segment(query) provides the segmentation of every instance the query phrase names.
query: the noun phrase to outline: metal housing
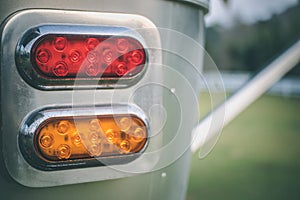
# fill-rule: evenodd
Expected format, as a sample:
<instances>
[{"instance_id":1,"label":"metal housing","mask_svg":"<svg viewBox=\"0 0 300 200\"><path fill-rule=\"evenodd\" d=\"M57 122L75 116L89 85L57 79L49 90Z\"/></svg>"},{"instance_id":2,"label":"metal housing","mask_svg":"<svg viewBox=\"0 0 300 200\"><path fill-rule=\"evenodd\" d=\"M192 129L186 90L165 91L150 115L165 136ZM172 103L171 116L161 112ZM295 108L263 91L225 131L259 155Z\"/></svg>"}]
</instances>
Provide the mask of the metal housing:
<instances>
[{"instance_id":1,"label":"metal housing","mask_svg":"<svg viewBox=\"0 0 300 200\"><path fill-rule=\"evenodd\" d=\"M34 187L38 187L53 186L118 178L132 175L137 172L131 167L136 165L137 171L150 171L156 162L154 161L149 162L149 159L158 159L158 154L150 158L145 158L142 154L132 162L120 164L116 167L107 166L93 167L77 169L72 169L48 172L32 167L24 158L19 148L18 141L18 130L22 129L27 117L35 110L40 110L46 107L75 107L88 105L95 108L98 105L114 105L119 104L130 105L134 105L140 109L142 114L148 110L147 106L155 104L161 104L162 99L158 98L149 98L147 103L141 104L143 97L136 98L132 100L127 98L133 95L139 86L131 83L131 87L124 89L116 89L100 90L90 86L88 90L57 90L48 91L38 90L32 87L26 81L22 79L19 73L17 64L26 65L26 60L19 60L18 56L16 64L14 58L21 52L25 53L28 59L28 51L19 51L15 52L16 47L22 47L17 42L33 27L41 27L46 24L52 24L48 27L55 27L56 29L50 30L46 28L47 32L67 32L66 28L72 23L70 31L73 32L75 27L83 26L78 31L91 31L91 34L96 34L98 30L103 34L103 27L126 27L122 30L131 30L124 33L142 41L144 45L148 47L149 62L148 68L140 78L139 84L143 84L160 79L161 73L158 67L152 66L161 62L160 44L160 38L154 25L147 19L138 15L101 13L72 11L48 10L29 10L19 12L14 15L8 20L3 29L2 36L2 57L1 61L2 69L2 116L3 145L5 163L10 174L15 180L24 185ZM161 96L161 91L156 89L149 89L146 95L155 96ZM76 88L80 84L75 81L74 85L64 87L64 89ZM158 144L149 140L148 146L151 148ZM119 106L111 106L117 111ZM39 89L46 89L40 85ZM108 29L107 32L112 32L112 29ZM133 112L130 108L127 112ZM89 111L93 113L96 109ZM19 144L24 145L26 141ZM87 29L85 27L95 27ZM145 168L144 163L148 163ZM35 39L35 35L31 35Z\"/></svg>"}]
</instances>

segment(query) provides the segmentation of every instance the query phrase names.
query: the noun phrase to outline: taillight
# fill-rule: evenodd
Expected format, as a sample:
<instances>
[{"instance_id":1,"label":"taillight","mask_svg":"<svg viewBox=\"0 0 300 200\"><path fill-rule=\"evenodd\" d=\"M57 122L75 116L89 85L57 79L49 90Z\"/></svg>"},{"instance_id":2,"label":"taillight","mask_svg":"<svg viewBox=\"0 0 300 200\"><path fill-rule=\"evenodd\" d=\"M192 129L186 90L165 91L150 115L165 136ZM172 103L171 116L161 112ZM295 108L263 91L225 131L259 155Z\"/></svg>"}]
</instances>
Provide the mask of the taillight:
<instances>
[{"instance_id":1,"label":"taillight","mask_svg":"<svg viewBox=\"0 0 300 200\"><path fill-rule=\"evenodd\" d=\"M18 56L16 60L19 70L24 79L31 85L40 89L96 88L104 88L125 87L138 81L145 70L148 58L144 43L138 34L132 30L122 27L96 27L74 26L45 25L30 30L25 33L18 46L17 51Z\"/></svg>"},{"instance_id":2,"label":"taillight","mask_svg":"<svg viewBox=\"0 0 300 200\"><path fill-rule=\"evenodd\" d=\"M129 162L139 156L144 150L147 144L148 130L147 123L142 113L127 111L125 106L117 106L116 110L110 110L104 107L98 108L98 111L102 114L90 115L87 109L80 110L80 109L71 110L67 108L63 109L51 109L37 112L31 115L27 120L26 128L22 131L19 139L20 147L24 156L34 167L44 170L53 170L71 168L75 166L82 167L102 165L121 164ZM108 112L103 112L104 109ZM29 134L32 137L28 138ZM127 108L134 110L130 107Z\"/></svg>"},{"instance_id":3,"label":"taillight","mask_svg":"<svg viewBox=\"0 0 300 200\"><path fill-rule=\"evenodd\" d=\"M141 72L145 64L146 58L145 50L143 48L140 42L135 39L128 37L121 37L121 36L110 38L106 35L102 36L66 35L45 35L42 38L35 42L31 51L31 61L36 71L47 79L83 78L97 77L102 78L132 77Z\"/></svg>"},{"instance_id":4,"label":"taillight","mask_svg":"<svg viewBox=\"0 0 300 200\"><path fill-rule=\"evenodd\" d=\"M110 115L108 116L82 117L76 117L79 119L74 119L69 117L51 118L49 119L40 126L35 133L35 141L36 147L42 157L48 160L53 161L63 160L82 159L97 157L117 156L136 153L142 150L146 142L146 128L144 123L140 119L135 116L119 115L114 116Z\"/></svg>"}]
</instances>

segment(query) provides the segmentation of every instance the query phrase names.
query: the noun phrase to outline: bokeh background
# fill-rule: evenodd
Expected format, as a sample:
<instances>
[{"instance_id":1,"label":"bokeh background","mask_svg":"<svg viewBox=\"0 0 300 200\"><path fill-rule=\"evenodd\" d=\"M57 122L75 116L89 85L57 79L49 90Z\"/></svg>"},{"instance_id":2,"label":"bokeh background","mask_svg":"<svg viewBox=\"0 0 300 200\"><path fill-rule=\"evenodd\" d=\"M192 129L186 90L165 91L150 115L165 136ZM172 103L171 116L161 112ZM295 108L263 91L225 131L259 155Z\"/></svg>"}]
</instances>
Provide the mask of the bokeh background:
<instances>
[{"instance_id":1,"label":"bokeh background","mask_svg":"<svg viewBox=\"0 0 300 200\"><path fill-rule=\"evenodd\" d=\"M193 155L187 196L187 200L248 199L270 199L274 200L285 199L300 199L300 66L299 64L262 97L252 105L228 126L224 129L220 138L212 152L205 158L200 160L196 154ZM207 28L206 33L206 49L213 59L221 72L226 90L229 96L258 71L264 67L300 38L300 2L295 0L211 0L210 12L206 17ZM202 117L210 110L210 96L204 90L200 95L200 108ZM205 68L204 73L210 79L214 79L214 73Z\"/></svg>"}]
</instances>

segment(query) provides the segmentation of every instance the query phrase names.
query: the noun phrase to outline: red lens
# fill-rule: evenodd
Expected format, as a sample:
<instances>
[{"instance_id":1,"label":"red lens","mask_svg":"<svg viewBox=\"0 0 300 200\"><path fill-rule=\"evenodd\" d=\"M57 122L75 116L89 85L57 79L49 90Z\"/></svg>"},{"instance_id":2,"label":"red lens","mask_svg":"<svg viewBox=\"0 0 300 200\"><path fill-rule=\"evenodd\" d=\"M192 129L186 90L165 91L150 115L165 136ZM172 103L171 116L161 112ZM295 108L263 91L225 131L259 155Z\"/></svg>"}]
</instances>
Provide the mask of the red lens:
<instances>
[{"instance_id":1,"label":"red lens","mask_svg":"<svg viewBox=\"0 0 300 200\"><path fill-rule=\"evenodd\" d=\"M68 79L96 77L103 78L110 78L117 79L123 77L131 77L136 75L142 71L146 62L146 53L141 43L135 39L130 37L126 37L94 36L90 37L85 35L54 35L46 35L36 41L33 46L31 54L32 56L31 61L37 72L46 79Z\"/></svg>"}]
</instances>

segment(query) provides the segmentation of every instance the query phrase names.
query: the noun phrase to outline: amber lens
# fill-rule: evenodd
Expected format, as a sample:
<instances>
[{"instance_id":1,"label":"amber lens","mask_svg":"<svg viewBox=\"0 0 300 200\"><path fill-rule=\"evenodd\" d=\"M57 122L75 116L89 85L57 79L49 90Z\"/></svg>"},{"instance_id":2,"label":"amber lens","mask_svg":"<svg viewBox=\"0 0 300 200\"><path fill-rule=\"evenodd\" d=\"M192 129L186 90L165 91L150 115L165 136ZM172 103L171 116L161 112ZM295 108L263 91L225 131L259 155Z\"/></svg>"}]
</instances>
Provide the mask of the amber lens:
<instances>
[{"instance_id":1,"label":"amber lens","mask_svg":"<svg viewBox=\"0 0 300 200\"><path fill-rule=\"evenodd\" d=\"M107 115L105 116L76 117L76 119L69 117L50 118L38 128L36 134L37 150L41 156L50 161L85 159L96 157L108 157L125 155L140 152L145 146L147 139L147 129L144 122L138 117L131 115Z\"/></svg>"}]
</instances>

